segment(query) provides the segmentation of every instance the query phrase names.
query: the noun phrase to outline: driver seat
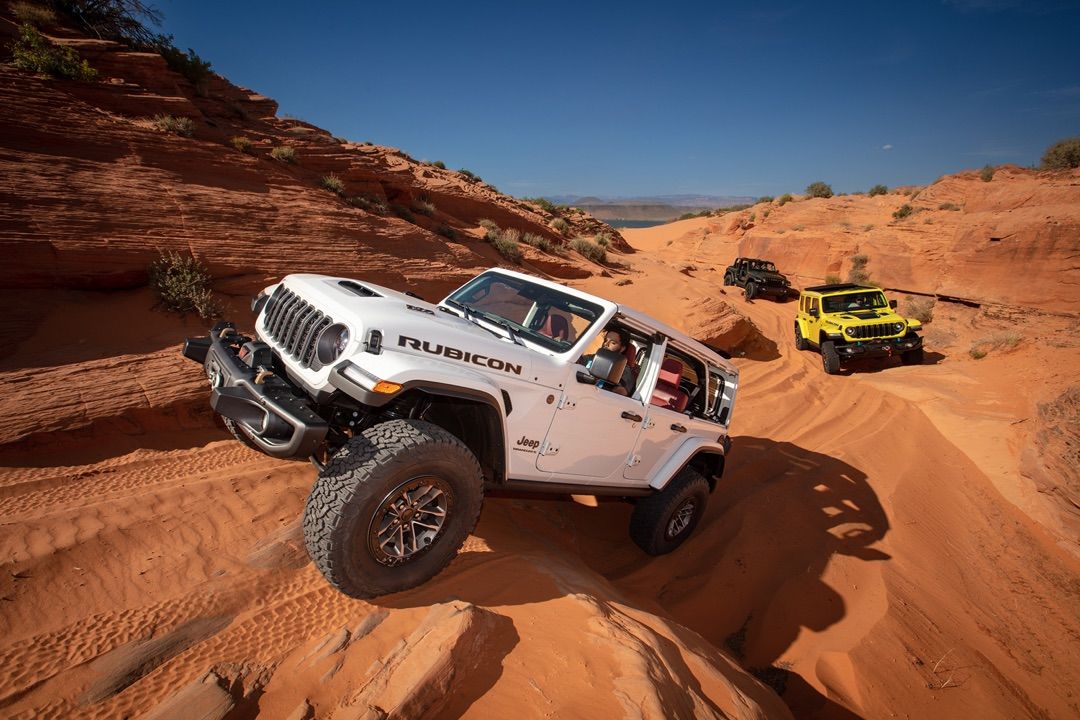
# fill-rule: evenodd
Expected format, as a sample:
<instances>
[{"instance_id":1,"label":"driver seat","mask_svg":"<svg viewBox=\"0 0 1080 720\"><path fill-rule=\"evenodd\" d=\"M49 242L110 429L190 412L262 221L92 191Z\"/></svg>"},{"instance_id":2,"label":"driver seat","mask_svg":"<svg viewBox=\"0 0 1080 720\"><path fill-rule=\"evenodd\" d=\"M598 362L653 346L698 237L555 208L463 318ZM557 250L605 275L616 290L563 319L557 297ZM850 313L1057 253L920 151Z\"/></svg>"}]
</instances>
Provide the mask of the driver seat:
<instances>
[{"instance_id":1,"label":"driver seat","mask_svg":"<svg viewBox=\"0 0 1080 720\"><path fill-rule=\"evenodd\" d=\"M663 361L657 382L650 403L656 406L682 413L688 405L689 396L679 385L682 373L682 364L674 358L668 358Z\"/></svg>"},{"instance_id":2,"label":"driver seat","mask_svg":"<svg viewBox=\"0 0 1080 720\"><path fill-rule=\"evenodd\" d=\"M555 314L549 314L541 331L544 334L556 340L569 340L570 334L569 322L564 316Z\"/></svg>"}]
</instances>

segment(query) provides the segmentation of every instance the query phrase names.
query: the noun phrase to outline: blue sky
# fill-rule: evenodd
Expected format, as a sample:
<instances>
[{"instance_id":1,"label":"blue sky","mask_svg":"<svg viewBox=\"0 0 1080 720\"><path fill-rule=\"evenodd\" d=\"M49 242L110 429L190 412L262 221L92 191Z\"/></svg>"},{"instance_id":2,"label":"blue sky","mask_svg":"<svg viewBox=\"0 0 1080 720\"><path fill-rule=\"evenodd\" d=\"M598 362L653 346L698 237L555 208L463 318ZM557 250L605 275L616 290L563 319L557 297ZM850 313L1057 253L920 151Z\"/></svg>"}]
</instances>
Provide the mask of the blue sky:
<instances>
[{"instance_id":1,"label":"blue sky","mask_svg":"<svg viewBox=\"0 0 1080 720\"><path fill-rule=\"evenodd\" d=\"M569 194L619 196L691 193L758 196L802 191L810 181L825 180L838 192L864 190L875 184L925 184L946 173L993 164L1032 165L1051 142L1080 134L1080 3L1075 0L791 3L657 2L318 2L311 3L167 0L156 5L166 15L162 27L182 49L192 48L230 81L277 99L281 113L298 117L349 139L399 147L415 157L471 170L506 193L521 196Z\"/></svg>"}]
</instances>

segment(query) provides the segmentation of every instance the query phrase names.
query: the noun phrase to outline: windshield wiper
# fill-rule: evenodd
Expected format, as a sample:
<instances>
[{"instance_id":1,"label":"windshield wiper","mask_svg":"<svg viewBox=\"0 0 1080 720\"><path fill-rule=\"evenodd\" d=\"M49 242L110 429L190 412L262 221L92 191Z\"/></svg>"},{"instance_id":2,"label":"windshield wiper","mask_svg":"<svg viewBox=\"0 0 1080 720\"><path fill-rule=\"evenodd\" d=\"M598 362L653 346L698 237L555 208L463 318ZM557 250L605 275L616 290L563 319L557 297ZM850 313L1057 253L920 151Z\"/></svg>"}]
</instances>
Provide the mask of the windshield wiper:
<instances>
[{"instance_id":1,"label":"windshield wiper","mask_svg":"<svg viewBox=\"0 0 1080 720\"><path fill-rule=\"evenodd\" d=\"M524 345L517 332L511 325L509 321L503 318L486 313L483 313L485 319L494 324L506 330L514 343L518 345Z\"/></svg>"},{"instance_id":2,"label":"windshield wiper","mask_svg":"<svg viewBox=\"0 0 1080 720\"><path fill-rule=\"evenodd\" d=\"M473 308L466 304L448 297L444 302L462 311L465 318L469 320L473 320L478 311L474 310Z\"/></svg>"}]
</instances>

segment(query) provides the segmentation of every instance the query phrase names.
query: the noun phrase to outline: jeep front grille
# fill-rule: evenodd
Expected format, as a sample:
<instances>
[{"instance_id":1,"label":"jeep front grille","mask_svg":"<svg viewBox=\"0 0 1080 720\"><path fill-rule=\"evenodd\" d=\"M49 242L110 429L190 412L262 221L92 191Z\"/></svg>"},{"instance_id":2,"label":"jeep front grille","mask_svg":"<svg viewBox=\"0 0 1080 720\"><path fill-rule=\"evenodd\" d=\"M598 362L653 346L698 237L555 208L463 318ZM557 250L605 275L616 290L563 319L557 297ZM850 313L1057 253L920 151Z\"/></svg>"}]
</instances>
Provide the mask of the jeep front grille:
<instances>
[{"instance_id":1,"label":"jeep front grille","mask_svg":"<svg viewBox=\"0 0 1080 720\"><path fill-rule=\"evenodd\" d=\"M302 367L309 367L315 356L318 338L321 332L333 323L332 319L283 286L279 286L269 301L269 309L263 322L269 339L276 343L290 356L299 361Z\"/></svg>"},{"instance_id":2,"label":"jeep front grille","mask_svg":"<svg viewBox=\"0 0 1080 720\"><path fill-rule=\"evenodd\" d=\"M893 323L880 323L871 325L857 326L850 328L849 337L857 340L892 336L897 334Z\"/></svg>"}]
</instances>

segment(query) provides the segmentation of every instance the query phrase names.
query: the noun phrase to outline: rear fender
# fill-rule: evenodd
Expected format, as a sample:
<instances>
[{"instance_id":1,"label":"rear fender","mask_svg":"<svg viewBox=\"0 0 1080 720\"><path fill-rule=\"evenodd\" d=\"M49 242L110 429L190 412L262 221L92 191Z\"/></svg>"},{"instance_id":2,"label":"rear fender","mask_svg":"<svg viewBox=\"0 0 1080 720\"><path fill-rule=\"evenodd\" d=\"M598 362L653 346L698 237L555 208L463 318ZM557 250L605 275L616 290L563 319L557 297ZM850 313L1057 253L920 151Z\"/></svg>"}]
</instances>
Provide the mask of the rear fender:
<instances>
[{"instance_id":1,"label":"rear fender","mask_svg":"<svg viewBox=\"0 0 1080 720\"><path fill-rule=\"evenodd\" d=\"M715 458L705 457L712 455L720 455L717 475L723 471L723 459L726 454L724 445L719 442L697 437L687 439L664 464L660 466L650 482L650 487L658 491L663 490L672 479L687 465L694 465L700 462L707 461L712 465L717 465ZM707 476L712 487L715 479Z\"/></svg>"}]
</instances>

